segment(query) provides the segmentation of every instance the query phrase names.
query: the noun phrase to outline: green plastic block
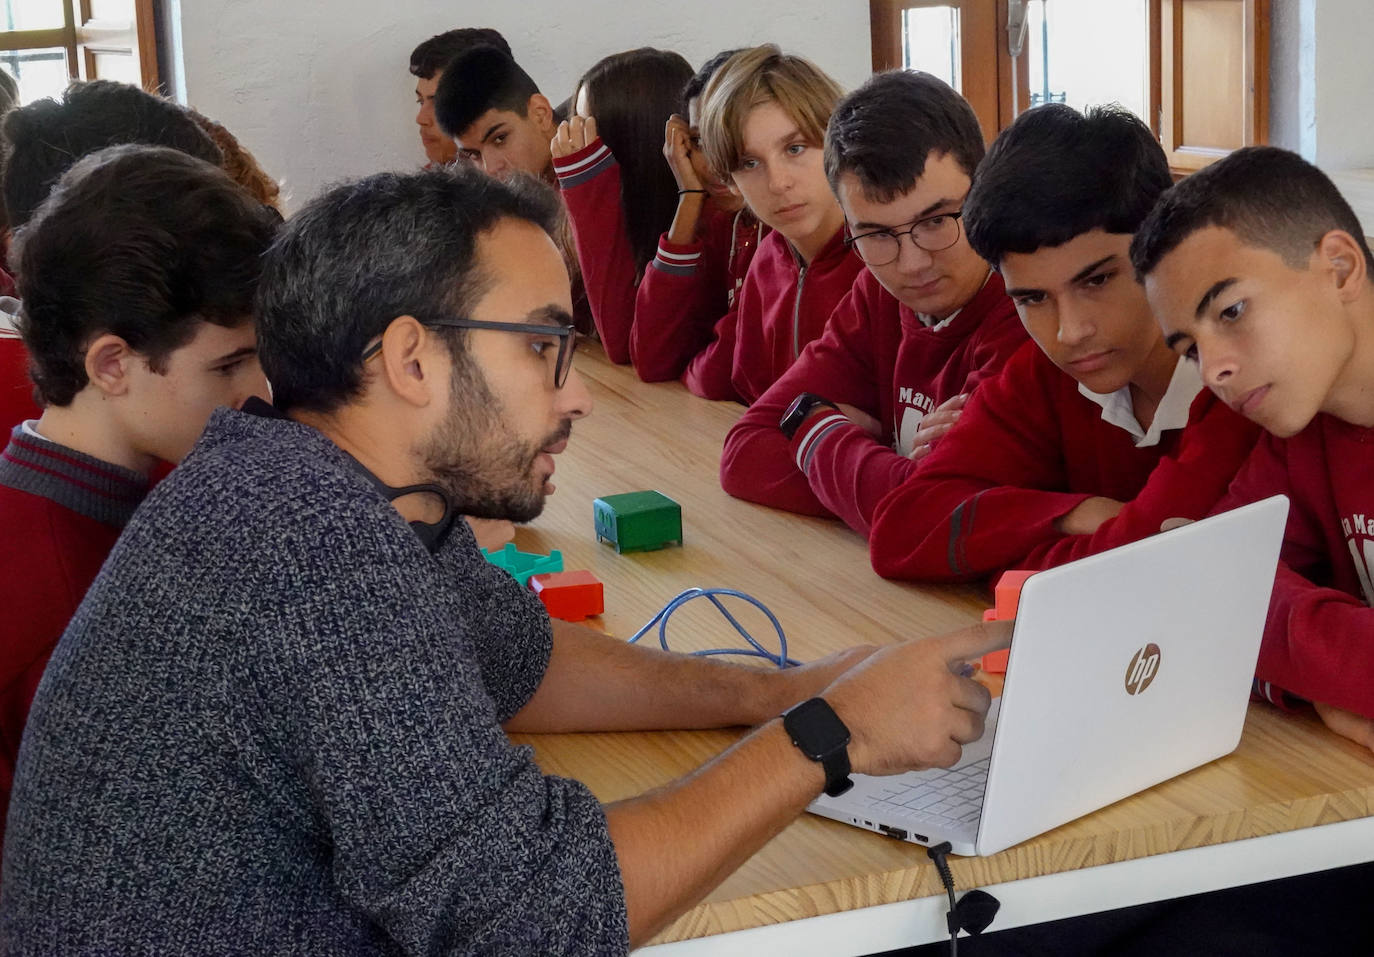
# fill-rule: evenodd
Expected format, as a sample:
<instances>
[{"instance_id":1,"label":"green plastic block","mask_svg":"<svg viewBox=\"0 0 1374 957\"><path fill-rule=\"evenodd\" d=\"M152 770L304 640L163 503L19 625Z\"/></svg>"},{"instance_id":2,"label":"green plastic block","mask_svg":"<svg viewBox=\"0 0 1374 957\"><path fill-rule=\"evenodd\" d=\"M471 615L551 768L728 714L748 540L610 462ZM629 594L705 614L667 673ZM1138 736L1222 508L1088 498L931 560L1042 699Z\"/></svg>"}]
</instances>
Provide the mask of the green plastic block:
<instances>
[{"instance_id":1,"label":"green plastic block","mask_svg":"<svg viewBox=\"0 0 1374 957\"><path fill-rule=\"evenodd\" d=\"M657 491L640 491L600 497L594 501L594 524L598 541L613 544L618 552L656 550L671 544L681 545L683 541L681 505Z\"/></svg>"},{"instance_id":2,"label":"green plastic block","mask_svg":"<svg viewBox=\"0 0 1374 957\"><path fill-rule=\"evenodd\" d=\"M527 586L529 579L534 575L564 571L562 552L554 549L548 556L538 553L526 553L518 551L514 543L507 543L501 550L482 550L487 561L507 571L523 586Z\"/></svg>"}]
</instances>

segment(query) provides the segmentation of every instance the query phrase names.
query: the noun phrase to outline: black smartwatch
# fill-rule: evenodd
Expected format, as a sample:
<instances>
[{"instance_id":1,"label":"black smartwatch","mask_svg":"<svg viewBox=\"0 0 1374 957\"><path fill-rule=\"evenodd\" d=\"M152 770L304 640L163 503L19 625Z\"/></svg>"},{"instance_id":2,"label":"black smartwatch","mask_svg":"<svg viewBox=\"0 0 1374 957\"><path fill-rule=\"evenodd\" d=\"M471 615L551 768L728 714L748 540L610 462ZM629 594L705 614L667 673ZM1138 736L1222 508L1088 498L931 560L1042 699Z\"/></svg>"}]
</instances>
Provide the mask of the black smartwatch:
<instances>
[{"instance_id":1,"label":"black smartwatch","mask_svg":"<svg viewBox=\"0 0 1374 957\"><path fill-rule=\"evenodd\" d=\"M784 727L794 744L810 759L822 763L826 779L824 794L833 797L841 795L852 787L851 768L847 747L851 739L850 731L824 699L815 696L797 705L782 714Z\"/></svg>"},{"instance_id":2,"label":"black smartwatch","mask_svg":"<svg viewBox=\"0 0 1374 957\"><path fill-rule=\"evenodd\" d=\"M789 405L780 419L779 428L787 439L792 439L809 414L818 404L839 411L838 406L829 400L809 392L802 392Z\"/></svg>"}]
</instances>

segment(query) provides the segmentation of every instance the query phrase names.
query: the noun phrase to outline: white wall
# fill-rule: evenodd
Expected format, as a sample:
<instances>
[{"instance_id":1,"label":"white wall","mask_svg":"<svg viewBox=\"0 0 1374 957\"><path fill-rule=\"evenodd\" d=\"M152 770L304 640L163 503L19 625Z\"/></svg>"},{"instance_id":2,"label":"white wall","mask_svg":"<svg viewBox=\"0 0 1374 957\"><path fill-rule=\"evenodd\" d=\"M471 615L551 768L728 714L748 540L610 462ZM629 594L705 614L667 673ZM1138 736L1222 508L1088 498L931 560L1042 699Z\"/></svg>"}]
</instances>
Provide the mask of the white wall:
<instances>
[{"instance_id":1,"label":"white wall","mask_svg":"<svg viewBox=\"0 0 1374 957\"><path fill-rule=\"evenodd\" d=\"M1374 5L1367 0L1273 0L1271 30L1270 143L1296 151L1328 172L1351 204L1367 233L1374 233L1374 140L1367 121L1370 91L1374 89L1374 58L1367 46L1374 34Z\"/></svg>"},{"instance_id":2,"label":"white wall","mask_svg":"<svg viewBox=\"0 0 1374 957\"><path fill-rule=\"evenodd\" d=\"M1374 52L1369 48L1374 36L1374 5L1365 0L1303 0L1311 9L1314 71L1312 75L1310 99L1314 132L1311 159L1326 170L1374 166L1374 139L1369 128L1370 93L1374 88Z\"/></svg>"},{"instance_id":3,"label":"white wall","mask_svg":"<svg viewBox=\"0 0 1374 957\"><path fill-rule=\"evenodd\" d=\"M418 42L438 32L461 26L490 26L502 31L517 59L556 104L569 94L578 75L603 55L644 44L675 49L695 65L721 49L770 41L815 60L847 89L860 84L871 70L868 4L862 0L696 0L506 0L502 4L462 0L173 0L167 12L179 23L184 81L179 97L229 127L272 175L284 180L293 208L312 196L326 183L383 169L413 168L424 161L414 126L414 79L407 71L409 53Z\"/></svg>"},{"instance_id":4,"label":"white wall","mask_svg":"<svg viewBox=\"0 0 1374 957\"><path fill-rule=\"evenodd\" d=\"M1271 142L1296 151L1327 170L1374 167L1374 139L1368 129L1369 93L1374 87L1374 56L1368 46L1374 35L1374 5L1367 0L1275 0L1273 7L1271 58Z\"/></svg>"},{"instance_id":5,"label":"white wall","mask_svg":"<svg viewBox=\"0 0 1374 957\"><path fill-rule=\"evenodd\" d=\"M1301 153L1304 135L1311 137L1311 128L1305 124L1310 120L1310 111L1304 111L1302 105L1303 97L1299 88L1303 69L1311 67L1313 39L1304 22L1302 7L1308 0L1271 0L1270 94L1270 143Z\"/></svg>"}]
</instances>

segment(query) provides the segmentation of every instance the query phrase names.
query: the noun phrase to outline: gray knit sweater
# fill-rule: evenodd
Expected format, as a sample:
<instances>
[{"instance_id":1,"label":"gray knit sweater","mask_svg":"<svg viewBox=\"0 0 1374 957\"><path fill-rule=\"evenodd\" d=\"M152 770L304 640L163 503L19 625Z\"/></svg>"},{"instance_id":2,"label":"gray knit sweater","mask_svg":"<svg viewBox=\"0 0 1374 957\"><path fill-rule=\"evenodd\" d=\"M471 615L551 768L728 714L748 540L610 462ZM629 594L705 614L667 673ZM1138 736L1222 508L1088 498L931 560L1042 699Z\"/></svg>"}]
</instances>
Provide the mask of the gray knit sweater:
<instances>
[{"instance_id":1,"label":"gray knit sweater","mask_svg":"<svg viewBox=\"0 0 1374 957\"><path fill-rule=\"evenodd\" d=\"M307 426L221 409L188 460L155 489L131 521L52 657L29 716L8 823L0 907L0 946L11 954L607 954L628 950L623 888L602 808L582 784L541 774L527 748L513 746L499 726L534 693L552 647L548 619L538 601L481 558L465 522L433 556L337 446Z\"/></svg>"}]
</instances>

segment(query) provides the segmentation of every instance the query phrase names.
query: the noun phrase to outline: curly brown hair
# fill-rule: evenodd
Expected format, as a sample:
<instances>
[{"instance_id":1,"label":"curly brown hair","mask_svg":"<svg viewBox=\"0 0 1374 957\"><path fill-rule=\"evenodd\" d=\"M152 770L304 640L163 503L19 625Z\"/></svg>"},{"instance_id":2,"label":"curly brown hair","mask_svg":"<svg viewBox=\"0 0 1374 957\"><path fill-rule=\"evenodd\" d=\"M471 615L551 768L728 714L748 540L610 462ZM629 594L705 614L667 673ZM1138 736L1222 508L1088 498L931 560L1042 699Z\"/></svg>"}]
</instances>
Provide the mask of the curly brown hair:
<instances>
[{"instance_id":1,"label":"curly brown hair","mask_svg":"<svg viewBox=\"0 0 1374 957\"><path fill-rule=\"evenodd\" d=\"M196 123L214 142L223 154L222 167L232 180L244 188L260 202L279 211L280 185L264 171L250 152L242 146L235 136L222 125L193 109L187 108L187 112Z\"/></svg>"}]
</instances>

